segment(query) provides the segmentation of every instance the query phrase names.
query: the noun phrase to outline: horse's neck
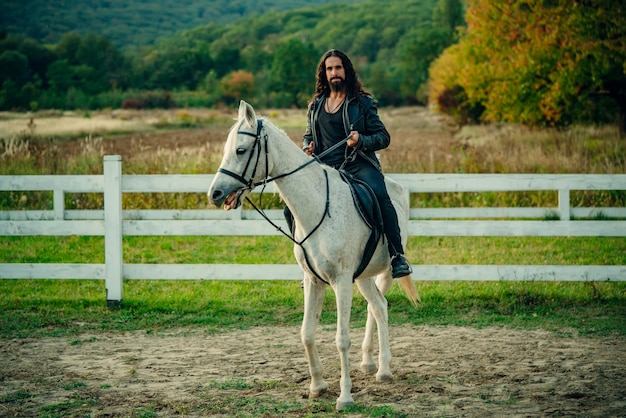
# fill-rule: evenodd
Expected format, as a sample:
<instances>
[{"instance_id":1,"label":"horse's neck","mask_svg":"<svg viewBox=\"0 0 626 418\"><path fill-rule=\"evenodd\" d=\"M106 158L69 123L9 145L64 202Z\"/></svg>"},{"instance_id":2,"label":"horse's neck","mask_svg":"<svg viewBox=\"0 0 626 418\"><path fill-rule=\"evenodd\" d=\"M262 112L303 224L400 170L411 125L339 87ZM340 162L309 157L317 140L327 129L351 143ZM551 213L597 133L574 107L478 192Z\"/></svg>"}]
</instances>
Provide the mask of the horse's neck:
<instances>
[{"instance_id":1,"label":"horse's neck","mask_svg":"<svg viewBox=\"0 0 626 418\"><path fill-rule=\"evenodd\" d=\"M290 209L298 223L305 226L309 223L316 224L325 211L327 192L326 180L322 166L316 161L299 170L298 168L309 162L310 158L301 150L282 132L274 132L279 141L270 141L269 147L274 162L271 177L276 177L297 170L294 173L276 180L276 186L282 198Z\"/></svg>"}]
</instances>

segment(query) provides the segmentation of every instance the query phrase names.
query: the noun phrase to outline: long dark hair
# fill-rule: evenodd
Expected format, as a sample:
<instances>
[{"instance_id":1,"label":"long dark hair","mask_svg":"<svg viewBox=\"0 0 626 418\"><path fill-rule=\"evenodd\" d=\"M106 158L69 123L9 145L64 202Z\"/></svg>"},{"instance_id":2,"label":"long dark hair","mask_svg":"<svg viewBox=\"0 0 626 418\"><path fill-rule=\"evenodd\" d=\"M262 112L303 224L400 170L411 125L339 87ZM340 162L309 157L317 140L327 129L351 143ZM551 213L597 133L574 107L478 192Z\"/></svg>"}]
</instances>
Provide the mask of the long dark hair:
<instances>
[{"instance_id":1,"label":"long dark hair","mask_svg":"<svg viewBox=\"0 0 626 418\"><path fill-rule=\"evenodd\" d=\"M335 49L331 49L324 54L321 58L317 68L315 92L312 99L314 100L324 95L328 95L330 91L330 85L326 75L326 69L325 60L332 56L338 57L342 60L342 64L345 70L346 76L346 92L348 98L354 98L360 93L370 97L372 95L364 89L356 71L349 57L343 52Z\"/></svg>"}]
</instances>

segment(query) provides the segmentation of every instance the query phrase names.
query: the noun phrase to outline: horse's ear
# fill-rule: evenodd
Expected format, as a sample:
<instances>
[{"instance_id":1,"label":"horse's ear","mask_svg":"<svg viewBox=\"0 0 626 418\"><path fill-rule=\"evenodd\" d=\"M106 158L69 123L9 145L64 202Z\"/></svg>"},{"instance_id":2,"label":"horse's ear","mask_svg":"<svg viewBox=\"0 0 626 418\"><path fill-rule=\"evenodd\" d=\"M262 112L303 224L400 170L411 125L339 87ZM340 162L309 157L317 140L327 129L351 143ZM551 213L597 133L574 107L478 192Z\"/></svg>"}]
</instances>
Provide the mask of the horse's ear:
<instances>
[{"instance_id":1,"label":"horse's ear","mask_svg":"<svg viewBox=\"0 0 626 418\"><path fill-rule=\"evenodd\" d=\"M254 110L251 105L241 99L238 113L238 117L240 120L245 118L250 127L255 127L257 118Z\"/></svg>"}]
</instances>

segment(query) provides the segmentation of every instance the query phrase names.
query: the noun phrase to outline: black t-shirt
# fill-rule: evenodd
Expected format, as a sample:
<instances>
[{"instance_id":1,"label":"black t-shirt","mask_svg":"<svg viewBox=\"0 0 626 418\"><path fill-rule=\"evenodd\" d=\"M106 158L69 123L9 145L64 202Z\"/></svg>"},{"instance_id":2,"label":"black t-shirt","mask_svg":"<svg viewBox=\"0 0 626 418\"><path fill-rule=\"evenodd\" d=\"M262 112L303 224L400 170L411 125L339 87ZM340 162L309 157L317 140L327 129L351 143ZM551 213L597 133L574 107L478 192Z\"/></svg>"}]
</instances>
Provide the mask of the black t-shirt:
<instances>
[{"instance_id":1,"label":"black t-shirt","mask_svg":"<svg viewBox=\"0 0 626 418\"><path fill-rule=\"evenodd\" d=\"M322 149L314 151L319 155L327 149L331 147L345 138L345 131L343 122L342 111L340 110L334 113L327 113L323 105L318 117L319 141ZM333 166L337 166L342 164L345 158L345 154L347 145L345 145L324 156L322 160L328 165Z\"/></svg>"}]
</instances>

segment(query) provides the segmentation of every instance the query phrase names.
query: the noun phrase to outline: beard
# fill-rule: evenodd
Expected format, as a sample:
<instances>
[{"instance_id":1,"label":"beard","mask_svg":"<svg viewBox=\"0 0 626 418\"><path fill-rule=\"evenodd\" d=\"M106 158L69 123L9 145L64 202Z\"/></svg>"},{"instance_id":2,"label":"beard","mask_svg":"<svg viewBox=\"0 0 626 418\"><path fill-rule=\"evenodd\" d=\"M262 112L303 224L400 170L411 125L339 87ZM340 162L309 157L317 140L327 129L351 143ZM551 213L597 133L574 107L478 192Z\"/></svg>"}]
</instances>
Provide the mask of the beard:
<instances>
[{"instance_id":1,"label":"beard","mask_svg":"<svg viewBox=\"0 0 626 418\"><path fill-rule=\"evenodd\" d=\"M329 84L331 91L335 92L344 91L346 87L346 83L345 79L341 78L334 78Z\"/></svg>"}]
</instances>

